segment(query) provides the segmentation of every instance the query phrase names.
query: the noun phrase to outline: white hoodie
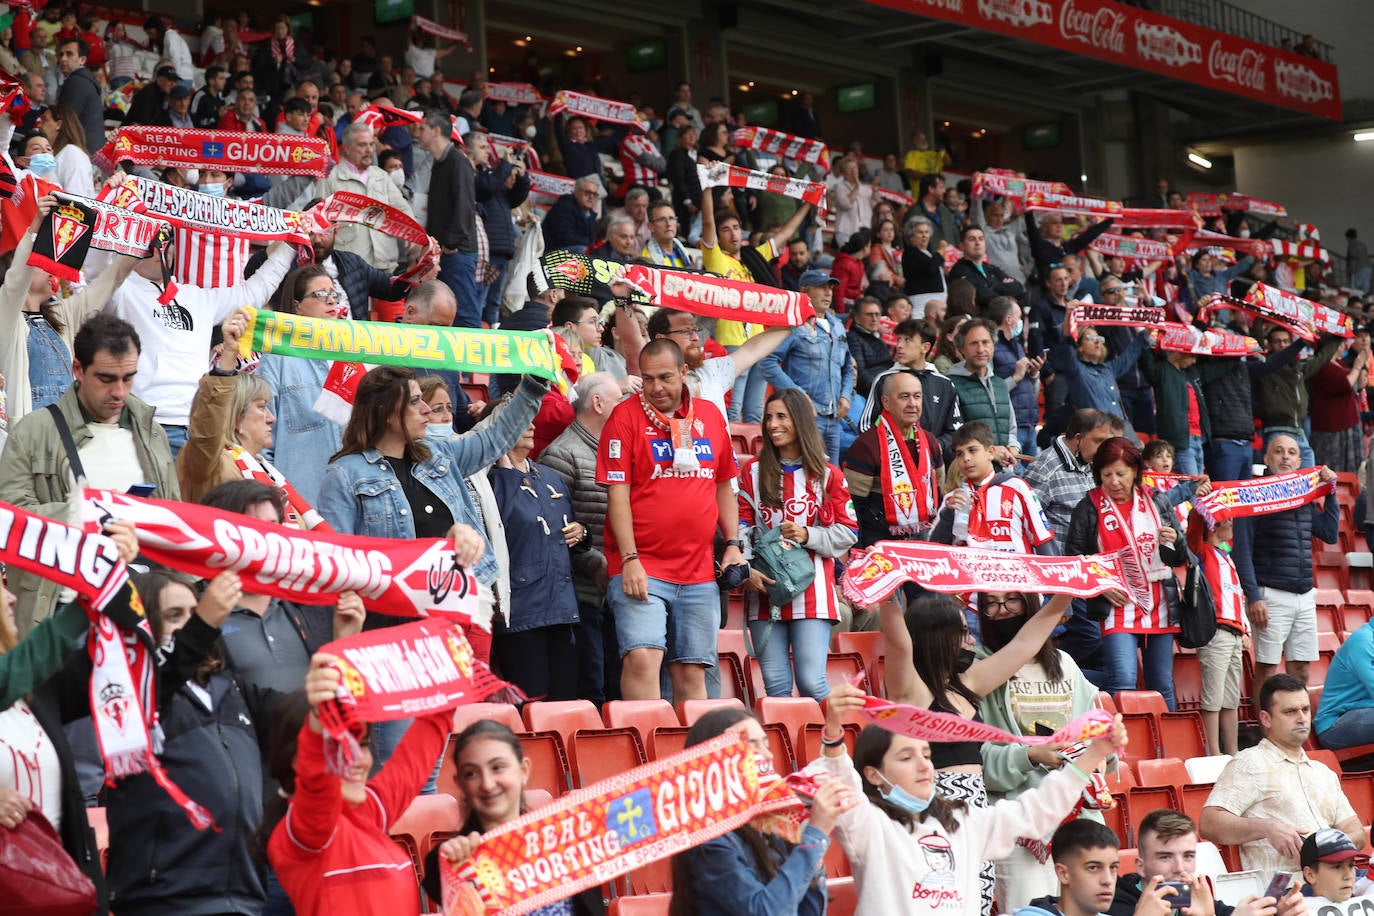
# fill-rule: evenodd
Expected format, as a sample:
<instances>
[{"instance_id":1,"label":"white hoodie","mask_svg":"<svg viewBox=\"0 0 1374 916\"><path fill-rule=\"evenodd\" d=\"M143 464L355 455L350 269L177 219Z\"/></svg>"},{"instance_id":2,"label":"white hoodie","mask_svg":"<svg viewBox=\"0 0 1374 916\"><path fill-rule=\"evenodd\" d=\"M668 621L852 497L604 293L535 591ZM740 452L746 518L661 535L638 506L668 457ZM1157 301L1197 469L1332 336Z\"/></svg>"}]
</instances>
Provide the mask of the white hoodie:
<instances>
[{"instance_id":1,"label":"white hoodie","mask_svg":"<svg viewBox=\"0 0 1374 916\"><path fill-rule=\"evenodd\" d=\"M142 349L132 391L133 395L156 408L156 420L163 425L181 426L188 425L191 405L200 378L209 370L212 330L242 306L263 307L296 260L294 247L277 241L264 265L250 278L230 287L214 289L179 284L176 296L166 307L157 302L162 288L133 272L115 291L105 310L131 323L139 335Z\"/></svg>"},{"instance_id":2,"label":"white hoodie","mask_svg":"<svg viewBox=\"0 0 1374 916\"><path fill-rule=\"evenodd\" d=\"M850 787L863 802L840 815L833 834L852 864L858 895L856 916L889 916L893 914L936 914L956 916L980 911L979 870L983 862L1003 858L1011 853L1018 836L1037 838L1050 835L1078 800L1087 781L1068 767L1049 774L1038 787L984 809L968 808L958 816L959 830L949 835L935 818L927 816L911 833L863 797L862 778L848 755L821 757L809 767L833 774Z\"/></svg>"}]
</instances>

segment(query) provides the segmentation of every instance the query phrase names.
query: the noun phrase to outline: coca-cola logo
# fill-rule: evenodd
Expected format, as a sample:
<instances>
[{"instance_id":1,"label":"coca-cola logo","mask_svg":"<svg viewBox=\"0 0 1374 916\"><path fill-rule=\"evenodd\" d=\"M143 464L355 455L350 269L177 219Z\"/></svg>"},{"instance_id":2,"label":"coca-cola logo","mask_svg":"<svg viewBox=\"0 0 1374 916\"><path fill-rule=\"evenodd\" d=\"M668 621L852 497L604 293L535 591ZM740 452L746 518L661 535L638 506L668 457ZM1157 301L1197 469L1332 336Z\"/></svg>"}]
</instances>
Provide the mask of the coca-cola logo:
<instances>
[{"instance_id":1,"label":"coca-cola logo","mask_svg":"<svg viewBox=\"0 0 1374 916\"><path fill-rule=\"evenodd\" d=\"M1059 14L1059 30L1064 38L1088 44L1100 50L1122 55L1125 48L1125 14L1104 6L1094 11L1079 10L1073 0L1065 0Z\"/></svg>"},{"instance_id":2,"label":"coca-cola logo","mask_svg":"<svg viewBox=\"0 0 1374 916\"><path fill-rule=\"evenodd\" d=\"M1237 51L1225 50L1222 39L1215 39L1210 46L1207 60L1209 77L1218 79L1259 92L1265 91L1266 83L1264 67L1268 56L1256 49L1247 47Z\"/></svg>"}]
</instances>

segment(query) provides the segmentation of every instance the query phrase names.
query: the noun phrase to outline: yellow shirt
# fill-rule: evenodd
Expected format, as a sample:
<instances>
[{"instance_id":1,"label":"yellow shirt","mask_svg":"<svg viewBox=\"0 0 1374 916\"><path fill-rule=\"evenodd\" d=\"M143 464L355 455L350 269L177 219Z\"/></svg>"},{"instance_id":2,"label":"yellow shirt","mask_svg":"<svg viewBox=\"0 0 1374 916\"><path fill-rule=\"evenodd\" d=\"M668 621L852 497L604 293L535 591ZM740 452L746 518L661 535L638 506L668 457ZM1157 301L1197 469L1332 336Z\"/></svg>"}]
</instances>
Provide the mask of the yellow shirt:
<instances>
[{"instance_id":1,"label":"yellow shirt","mask_svg":"<svg viewBox=\"0 0 1374 916\"><path fill-rule=\"evenodd\" d=\"M704 269L708 272L730 279L748 283L754 283L752 275L739 258L726 253L717 246L707 247L703 241L701 246ZM762 331L762 326L730 320L717 320L714 338L724 347L738 347L753 336ZM765 259L771 261L778 256L771 239L758 249Z\"/></svg>"},{"instance_id":2,"label":"yellow shirt","mask_svg":"<svg viewBox=\"0 0 1374 916\"><path fill-rule=\"evenodd\" d=\"M911 150L906 153L904 161L904 169L924 174L940 173L943 169L946 155L941 151L933 150ZM912 195L919 194L918 181L911 181L910 186Z\"/></svg>"}]
</instances>

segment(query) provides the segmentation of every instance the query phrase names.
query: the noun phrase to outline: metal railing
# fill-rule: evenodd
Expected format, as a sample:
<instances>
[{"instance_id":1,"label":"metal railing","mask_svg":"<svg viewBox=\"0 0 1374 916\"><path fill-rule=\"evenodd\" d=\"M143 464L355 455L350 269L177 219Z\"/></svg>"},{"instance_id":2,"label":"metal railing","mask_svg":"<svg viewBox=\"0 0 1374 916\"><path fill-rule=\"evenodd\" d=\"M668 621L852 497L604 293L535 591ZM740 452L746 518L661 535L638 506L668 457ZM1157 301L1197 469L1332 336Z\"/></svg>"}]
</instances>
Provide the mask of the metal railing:
<instances>
[{"instance_id":1,"label":"metal railing","mask_svg":"<svg viewBox=\"0 0 1374 916\"><path fill-rule=\"evenodd\" d=\"M1152 0L1149 7L1162 14L1276 48L1282 47L1285 39L1296 49L1305 34L1220 0ZM1316 44L1316 57L1327 62L1334 62L1333 46L1319 40Z\"/></svg>"}]
</instances>

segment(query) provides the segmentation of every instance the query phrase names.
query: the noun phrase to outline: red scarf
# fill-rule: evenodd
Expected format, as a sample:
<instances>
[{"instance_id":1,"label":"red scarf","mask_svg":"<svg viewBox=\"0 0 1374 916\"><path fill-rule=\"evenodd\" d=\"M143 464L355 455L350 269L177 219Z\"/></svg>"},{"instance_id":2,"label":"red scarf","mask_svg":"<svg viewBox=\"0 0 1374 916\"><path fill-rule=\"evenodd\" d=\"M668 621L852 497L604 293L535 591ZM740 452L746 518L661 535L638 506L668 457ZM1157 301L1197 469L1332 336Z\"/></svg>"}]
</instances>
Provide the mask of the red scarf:
<instances>
[{"instance_id":1,"label":"red scarf","mask_svg":"<svg viewBox=\"0 0 1374 916\"><path fill-rule=\"evenodd\" d=\"M1098 511L1097 538L1100 552L1111 555L1130 547L1122 556L1127 586L1133 601L1141 614L1151 614L1160 595L1154 584L1172 572L1159 559L1159 532L1162 522L1152 501L1144 488L1134 487L1129 515L1122 512L1116 501L1107 495L1102 487L1096 487L1088 494Z\"/></svg>"},{"instance_id":2,"label":"red scarf","mask_svg":"<svg viewBox=\"0 0 1374 916\"><path fill-rule=\"evenodd\" d=\"M881 446L880 467L884 513L891 534L895 536L915 533L929 527L937 510L938 496L937 485L931 470L929 445L919 427L915 428L916 441L920 443L915 462L906 440L896 433L897 425L887 410L883 412L876 425Z\"/></svg>"},{"instance_id":3,"label":"red scarf","mask_svg":"<svg viewBox=\"0 0 1374 916\"><path fill-rule=\"evenodd\" d=\"M256 480L274 487L282 492L287 504L286 523L303 529L330 532L334 530L281 473L272 464L251 454L241 446L226 446L227 451L244 479Z\"/></svg>"},{"instance_id":4,"label":"red scarf","mask_svg":"<svg viewBox=\"0 0 1374 916\"><path fill-rule=\"evenodd\" d=\"M279 66L283 63L293 63L295 58L295 47L294 38L289 35L284 39L278 39L274 37L270 40L270 50L274 63Z\"/></svg>"}]
</instances>

